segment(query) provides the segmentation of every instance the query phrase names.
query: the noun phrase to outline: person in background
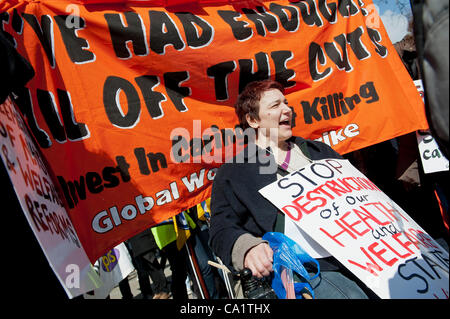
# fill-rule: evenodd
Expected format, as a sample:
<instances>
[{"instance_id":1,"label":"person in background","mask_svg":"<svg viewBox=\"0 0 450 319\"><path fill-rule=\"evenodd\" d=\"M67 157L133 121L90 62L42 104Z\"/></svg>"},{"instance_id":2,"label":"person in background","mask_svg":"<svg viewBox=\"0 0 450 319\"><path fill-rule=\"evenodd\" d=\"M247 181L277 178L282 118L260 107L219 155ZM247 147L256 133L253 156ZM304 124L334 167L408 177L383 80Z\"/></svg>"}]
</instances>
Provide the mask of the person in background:
<instances>
[{"instance_id":1,"label":"person in background","mask_svg":"<svg viewBox=\"0 0 450 319\"><path fill-rule=\"evenodd\" d=\"M170 296L170 291L168 283L164 273L164 269L160 264L157 258L159 249L153 236L151 229L147 229L126 241L134 265L137 271L138 279L139 284L143 299L168 299ZM153 290L151 286L149 276L150 276L153 282L154 288Z\"/></svg>"}]
</instances>

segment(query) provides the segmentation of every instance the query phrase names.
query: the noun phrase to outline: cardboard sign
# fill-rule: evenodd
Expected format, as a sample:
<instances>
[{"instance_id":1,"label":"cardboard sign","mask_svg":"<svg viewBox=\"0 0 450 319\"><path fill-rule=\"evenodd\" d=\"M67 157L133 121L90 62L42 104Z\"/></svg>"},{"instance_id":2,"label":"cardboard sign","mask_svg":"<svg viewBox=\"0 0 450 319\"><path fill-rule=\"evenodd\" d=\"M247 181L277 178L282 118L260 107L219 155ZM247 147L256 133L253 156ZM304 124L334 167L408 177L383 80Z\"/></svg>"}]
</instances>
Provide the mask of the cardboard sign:
<instances>
[{"instance_id":1,"label":"cardboard sign","mask_svg":"<svg viewBox=\"0 0 450 319\"><path fill-rule=\"evenodd\" d=\"M449 254L434 240L403 210L346 160L327 159L318 161L300 169L261 189L260 193L270 201L312 238L350 270L381 298L449 298Z\"/></svg>"},{"instance_id":2,"label":"cardboard sign","mask_svg":"<svg viewBox=\"0 0 450 319\"><path fill-rule=\"evenodd\" d=\"M50 265L70 299L102 285L99 277L92 267L79 239L55 186L52 176L32 139L29 134L21 117L16 111L9 98L0 107L0 134L1 156L15 190L24 214Z\"/></svg>"},{"instance_id":3,"label":"cardboard sign","mask_svg":"<svg viewBox=\"0 0 450 319\"><path fill-rule=\"evenodd\" d=\"M31 63L37 75L19 92L17 102L26 121L57 178L70 209L69 213L80 240L92 262L120 243L145 229L200 203L208 198L216 169L225 161L244 138L234 129L237 121L233 106L239 93L249 81L271 78L285 85L287 99L295 114L294 135L321 140L343 154L421 129L428 128L423 104L409 76L388 37L371 1L230 1L168 1L166 5L177 4L176 8L165 9L165 1L99 1L79 2L63 1L2 1L1 27L23 57Z\"/></svg>"}]
</instances>

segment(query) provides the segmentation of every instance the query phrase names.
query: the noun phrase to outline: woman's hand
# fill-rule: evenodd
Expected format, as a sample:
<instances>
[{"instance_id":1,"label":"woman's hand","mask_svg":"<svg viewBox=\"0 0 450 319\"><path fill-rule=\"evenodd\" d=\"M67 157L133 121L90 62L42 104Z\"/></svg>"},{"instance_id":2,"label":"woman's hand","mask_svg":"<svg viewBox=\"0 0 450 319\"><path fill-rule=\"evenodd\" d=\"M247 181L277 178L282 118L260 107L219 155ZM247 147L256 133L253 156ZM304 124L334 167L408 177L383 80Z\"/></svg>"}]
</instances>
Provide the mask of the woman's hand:
<instances>
[{"instance_id":1,"label":"woman's hand","mask_svg":"<svg viewBox=\"0 0 450 319\"><path fill-rule=\"evenodd\" d=\"M267 243L262 243L258 245L251 248L246 254L244 258L244 267L249 268L252 272L253 276L260 278L265 276L269 276L271 271L273 271L272 267L273 259L273 251Z\"/></svg>"}]
</instances>

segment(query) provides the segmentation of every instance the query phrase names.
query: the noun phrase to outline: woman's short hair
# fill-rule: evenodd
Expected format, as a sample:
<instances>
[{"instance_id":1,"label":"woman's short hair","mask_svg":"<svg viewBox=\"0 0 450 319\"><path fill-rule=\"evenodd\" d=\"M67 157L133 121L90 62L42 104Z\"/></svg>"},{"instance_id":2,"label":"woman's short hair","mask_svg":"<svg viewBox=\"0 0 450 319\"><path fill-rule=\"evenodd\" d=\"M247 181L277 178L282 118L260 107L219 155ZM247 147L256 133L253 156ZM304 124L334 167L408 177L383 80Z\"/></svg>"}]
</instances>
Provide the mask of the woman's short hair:
<instances>
[{"instance_id":1,"label":"woman's short hair","mask_svg":"<svg viewBox=\"0 0 450 319\"><path fill-rule=\"evenodd\" d=\"M249 127L246 117L247 114L249 114L250 118L255 120L259 120L259 103L263 93L271 89L279 89L284 95L284 87L280 83L273 80L263 80L261 81L256 81L248 83L244 89L239 95L235 104L235 111L238 117L240 127L244 130Z\"/></svg>"}]
</instances>

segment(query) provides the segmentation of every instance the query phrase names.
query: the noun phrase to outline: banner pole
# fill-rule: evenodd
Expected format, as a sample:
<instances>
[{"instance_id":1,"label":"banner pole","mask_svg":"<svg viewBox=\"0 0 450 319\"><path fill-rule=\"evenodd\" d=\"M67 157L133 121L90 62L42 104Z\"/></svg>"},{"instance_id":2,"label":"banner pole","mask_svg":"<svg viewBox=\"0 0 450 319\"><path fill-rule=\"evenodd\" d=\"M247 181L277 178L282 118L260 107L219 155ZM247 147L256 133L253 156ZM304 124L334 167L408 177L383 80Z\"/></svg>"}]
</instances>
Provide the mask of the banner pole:
<instances>
[{"instance_id":1,"label":"banner pole","mask_svg":"<svg viewBox=\"0 0 450 319\"><path fill-rule=\"evenodd\" d=\"M201 294L202 294L202 299L210 299L210 297L205 283L204 282L198 262L191 244L188 239L185 244L191 266L198 286Z\"/></svg>"}]
</instances>

